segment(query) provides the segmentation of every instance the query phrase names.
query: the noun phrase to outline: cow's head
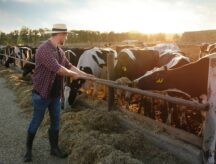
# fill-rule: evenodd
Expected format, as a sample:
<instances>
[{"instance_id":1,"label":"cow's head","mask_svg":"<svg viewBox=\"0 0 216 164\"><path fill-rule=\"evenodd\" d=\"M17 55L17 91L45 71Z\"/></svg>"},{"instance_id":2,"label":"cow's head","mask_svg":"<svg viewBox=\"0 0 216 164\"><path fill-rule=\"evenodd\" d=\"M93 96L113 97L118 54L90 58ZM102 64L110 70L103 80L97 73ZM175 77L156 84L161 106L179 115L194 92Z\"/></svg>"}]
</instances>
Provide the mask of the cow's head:
<instances>
[{"instance_id":1,"label":"cow's head","mask_svg":"<svg viewBox=\"0 0 216 164\"><path fill-rule=\"evenodd\" d=\"M106 51L105 53L101 51L102 52L96 51L96 54L92 56L93 59L100 68L102 68L106 66L107 66L107 55Z\"/></svg>"},{"instance_id":2,"label":"cow's head","mask_svg":"<svg viewBox=\"0 0 216 164\"><path fill-rule=\"evenodd\" d=\"M207 49L209 45L208 43L202 43L200 46L200 51L203 52L207 51Z\"/></svg>"},{"instance_id":3,"label":"cow's head","mask_svg":"<svg viewBox=\"0 0 216 164\"><path fill-rule=\"evenodd\" d=\"M128 50L130 49L126 49L129 51L125 52L127 51L121 51L121 52L118 57L117 60L117 62L114 69L115 73L115 79L117 79L121 77L125 77L123 76L130 78L128 79L133 79L132 72L129 71L134 70L131 68L136 66L135 65L136 58L133 54L133 53Z\"/></svg>"},{"instance_id":4,"label":"cow's head","mask_svg":"<svg viewBox=\"0 0 216 164\"><path fill-rule=\"evenodd\" d=\"M133 81L134 85L135 86L141 89L146 90L160 90L161 87L165 87L163 86L166 85L167 72L167 67L163 66L165 67L155 68L152 70L145 73L144 75L137 79Z\"/></svg>"}]
</instances>

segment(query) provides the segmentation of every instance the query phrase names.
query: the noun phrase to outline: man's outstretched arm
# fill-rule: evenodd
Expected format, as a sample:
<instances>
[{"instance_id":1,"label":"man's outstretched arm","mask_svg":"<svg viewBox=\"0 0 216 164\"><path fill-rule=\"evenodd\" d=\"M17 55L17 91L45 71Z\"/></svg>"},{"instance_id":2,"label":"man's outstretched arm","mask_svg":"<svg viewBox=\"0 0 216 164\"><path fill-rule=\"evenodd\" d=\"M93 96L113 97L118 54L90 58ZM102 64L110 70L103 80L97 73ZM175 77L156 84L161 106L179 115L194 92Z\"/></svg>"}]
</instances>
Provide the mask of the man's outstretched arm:
<instances>
[{"instance_id":1,"label":"man's outstretched arm","mask_svg":"<svg viewBox=\"0 0 216 164\"><path fill-rule=\"evenodd\" d=\"M95 76L91 74L88 74L83 71L82 71L76 67L71 64L70 70L79 74L80 74L85 77L90 77L94 78Z\"/></svg>"},{"instance_id":2,"label":"man's outstretched arm","mask_svg":"<svg viewBox=\"0 0 216 164\"><path fill-rule=\"evenodd\" d=\"M74 80L79 79L77 78L82 78L83 76L83 75L77 72L71 71L73 70L68 69L63 66L62 65L56 73L58 74L58 75L70 77Z\"/></svg>"}]
</instances>

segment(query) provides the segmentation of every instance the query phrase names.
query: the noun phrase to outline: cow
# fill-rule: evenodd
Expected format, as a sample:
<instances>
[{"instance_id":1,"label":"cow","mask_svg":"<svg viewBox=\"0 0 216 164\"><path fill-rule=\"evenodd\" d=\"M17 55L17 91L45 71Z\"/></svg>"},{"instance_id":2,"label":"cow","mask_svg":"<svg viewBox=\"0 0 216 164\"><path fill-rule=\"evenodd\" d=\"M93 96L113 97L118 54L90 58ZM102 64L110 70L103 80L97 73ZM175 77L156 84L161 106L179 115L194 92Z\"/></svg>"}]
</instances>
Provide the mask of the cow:
<instances>
[{"instance_id":1,"label":"cow","mask_svg":"<svg viewBox=\"0 0 216 164\"><path fill-rule=\"evenodd\" d=\"M200 46L200 51L199 58L201 58L207 55L208 53L207 49L208 49L209 44L207 43L202 43Z\"/></svg>"},{"instance_id":2,"label":"cow","mask_svg":"<svg viewBox=\"0 0 216 164\"><path fill-rule=\"evenodd\" d=\"M168 89L173 88L175 88L187 93L193 97L198 97L202 95L207 93L207 88L208 70L209 56L202 58L199 60L174 69L165 69L165 67L158 68L151 71L138 78L133 81L136 86L141 89L146 90L159 90L159 91Z\"/></svg>"},{"instance_id":3,"label":"cow","mask_svg":"<svg viewBox=\"0 0 216 164\"><path fill-rule=\"evenodd\" d=\"M5 56L4 56L6 52L6 46L1 46L0 49L0 63L3 64L3 60L5 59Z\"/></svg>"},{"instance_id":4,"label":"cow","mask_svg":"<svg viewBox=\"0 0 216 164\"><path fill-rule=\"evenodd\" d=\"M212 43L214 44L210 44L207 49L208 53L211 54L216 52L216 43Z\"/></svg>"},{"instance_id":5,"label":"cow","mask_svg":"<svg viewBox=\"0 0 216 164\"><path fill-rule=\"evenodd\" d=\"M143 65L147 65L152 62L150 62L145 58L143 59L139 58L139 60L135 61L131 64L131 68L130 66L118 66L118 62L116 67L120 67L123 71L119 73L118 72L120 71L116 71L116 78L119 78L119 75L130 79L128 81L124 79L123 82L126 82L127 85L132 78L129 73L130 71L131 73L134 77L133 79L134 79L141 75L140 74L144 73L143 74L147 73L147 74L153 70L158 69L158 67L165 66L167 70L168 69L171 69L179 67L184 65L190 63L190 60L183 52L179 51L173 51L167 50L165 51L159 55L159 59L157 58L150 68L151 69L150 71L145 69ZM125 52L129 55L126 56L130 59L132 59L132 52L128 51L129 50L125 51L123 50L124 54L122 55L125 55ZM135 73L141 69L145 70L138 75ZM129 99L130 94L127 94L126 99L129 100L130 98ZM126 64L128 63L124 60L122 60L122 63ZM141 67L143 67L144 68L137 67L137 66L140 62ZM122 85L122 82L121 77L117 82L117 84L120 80ZM118 59L121 60L120 58L121 56L119 55ZM146 50L142 51L144 52L148 51ZM126 69L128 71L126 73ZM117 69L118 70L120 68L117 68ZM158 54L160 53L158 52L157 52ZM130 69L128 69L129 67ZM129 71L128 70L131 70Z\"/></svg>"},{"instance_id":6,"label":"cow","mask_svg":"<svg viewBox=\"0 0 216 164\"><path fill-rule=\"evenodd\" d=\"M159 52L159 54L161 54L167 51L172 51L170 52L175 51L180 51L179 47L174 43L162 43L158 44L154 46L150 47L147 47L144 49L155 50Z\"/></svg>"},{"instance_id":7,"label":"cow","mask_svg":"<svg viewBox=\"0 0 216 164\"><path fill-rule=\"evenodd\" d=\"M177 68L186 64L190 63L190 59L187 57L185 56L187 55L180 51L165 51L164 53L160 54L159 62L158 67L166 66L168 69L172 69Z\"/></svg>"},{"instance_id":8,"label":"cow","mask_svg":"<svg viewBox=\"0 0 216 164\"><path fill-rule=\"evenodd\" d=\"M216 43L210 44L206 43L202 43L200 47L200 53L199 58L201 58L209 54L215 53L216 51Z\"/></svg>"},{"instance_id":9,"label":"cow","mask_svg":"<svg viewBox=\"0 0 216 164\"><path fill-rule=\"evenodd\" d=\"M9 50L8 52L7 50L8 58L5 64L6 67L10 67L8 66L13 63L15 65L17 64L15 59L13 58L10 57L15 57L21 59L27 60L27 61L32 59L32 55L33 57L32 53L34 53L35 49L36 48L32 48L28 46L22 47L24 46L13 46L15 47L10 47ZM26 63L22 61L20 64L21 64L20 66L23 70L23 67Z\"/></svg>"},{"instance_id":10,"label":"cow","mask_svg":"<svg viewBox=\"0 0 216 164\"><path fill-rule=\"evenodd\" d=\"M97 77L104 78L106 78L107 62L107 56L109 53L113 53L116 59L117 55L116 51L110 48L102 48L94 47L94 48L84 51L84 52L79 59L77 66L77 68L87 73L92 74ZM90 84L91 86L91 83L85 83L85 80L79 79L71 82L70 86L70 90L69 97L65 97L65 100L69 102L70 105L72 105L77 95L77 91L84 85L82 84ZM97 89L94 82L93 92L91 89L90 92L93 96L94 95L96 94L99 89L98 90L98 86ZM88 88L90 87L86 87L84 88Z\"/></svg>"},{"instance_id":11,"label":"cow","mask_svg":"<svg viewBox=\"0 0 216 164\"><path fill-rule=\"evenodd\" d=\"M166 66L166 69L169 69L179 67L186 64L190 62L189 58L182 52L180 51L172 51L168 50L159 55L159 52L154 50L132 49L132 51L131 51L127 49L123 49L121 53L119 54L117 64L115 68L116 80L116 82L122 85L125 83L124 85L130 85L131 78L132 79L134 79L138 77L142 74L148 73L148 71L153 69L151 68L158 69L157 67L164 66ZM116 94L119 98L119 102L121 105L123 101L124 103L124 98L123 94L125 94L125 98L127 103L131 103L131 94L127 92L126 93L122 91L120 95L120 91L116 89ZM153 54L150 58L146 58L145 53L149 55L153 53L155 54L155 58ZM136 61L131 59L135 59L134 55L137 55L138 53L143 54L144 55L136 56ZM145 66L149 66L150 64L150 66L147 70ZM139 100L139 98L136 99Z\"/></svg>"},{"instance_id":12,"label":"cow","mask_svg":"<svg viewBox=\"0 0 216 164\"><path fill-rule=\"evenodd\" d=\"M23 72L22 76L24 77L28 74L31 73L32 75L34 68L35 70L35 65L33 64L31 64L36 62L35 61L35 56L37 48L35 47L31 47L27 46L29 47L21 47L23 54L22 58L26 58L24 59L26 60L32 63L29 63L28 62L24 63L24 64L22 68Z\"/></svg>"},{"instance_id":13,"label":"cow","mask_svg":"<svg viewBox=\"0 0 216 164\"><path fill-rule=\"evenodd\" d=\"M125 94L130 93L125 91L126 90L119 89L115 89L115 99L117 99L118 103L121 107L125 105L126 103L126 108L130 107L129 106L129 101L125 101L125 96L127 99L128 95ZM126 77L122 77L118 79L115 81L115 82L120 85L129 86L131 87L131 83L132 84L130 80Z\"/></svg>"},{"instance_id":14,"label":"cow","mask_svg":"<svg viewBox=\"0 0 216 164\"><path fill-rule=\"evenodd\" d=\"M28 62L24 64L23 68L22 66L23 74L22 74L24 78L27 74L31 73L32 75L34 68L35 70L35 65L33 64L31 64L36 62L35 61L35 56L37 48L38 47L29 47L28 45L28 48L22 47L22 48L26 50L27 53L28 51L28 58L26 60L30 62L32 63L30 63L28 63ZM25 54L27 54L26 52Z\"/></svg>"},{"instance_id":15,"label":"cow","mask_svg":"<svg viewBox=\"0 0 216 164\"><path fill-rule=\"evenodd\" d=\"M80 56L84 53L84 51L88 50L88 48L68 48L66 49L65 50L65 54L67 58L70 62L71 63L75 66L77 66Z\"/></svg>"},{"instance_id":16,"label":"cow","mask_svg":"<svg viewBox=\"0 0 216 164\"><path fill-rule=\"evenodd\" d=\"M158 68L154 68L153 70L149 71L142 76L138 78L133 81L133 86L137 87L137 88L145 90L158 91L162 92L163 94L167 94L172 96L179 97L179 93L181 93L181 97L185 99L191 100L198 96L198 101L202 103L203 96L207 94L207 88L208 68L209 58L205 57L198 61L181 66L177 68L169 69L165 66ZM184 127L186 120L184 107L178 107L178 109L176 104L162 102L158 104L161 106L161 110L162 118L163 122L168 122L166 123L171 124L171 120L170 116L177 118L175 113L178 113L179 119L174 119L177 127ZM154 99L144 97L138 102L141 103L139 109L144 108L144 114L150 117L155 118L155 113ZM165 91L171 89L177 89L180 91L171 93L170 92ZM128 80L127 83L131 83Z\"/></svg>"},{"instance_id":17,"label":"cow","mask_svg":"<svg viewBox=\"0 0 216 164\"><path fill-rule=\"evenodd\" d=\"M9 68L10 64L12 64L16 65L16 62L15 64L16 60L13 58L10 57L14 57L21 58L21 51L19 47L15 46L8 46L6 49L6 53L8 56L8 57L5 63L5 67Z\"/></svg>"},{"instance_id":18,"label":"cow","mask_svg":"<svg viewBox=\"0 0 216 164\"><path fill-rule=\"evenodd\" d=\"M26 61L32 62L30 63L25 63L22 69L23 71L22 75L24 78L27 74L31 73L32 75L34 68L35 70L35 64L31 64L34 63L35 63L35 54L31 57L33 58L31 58Z\"/></svg>"},{"instance_id":19,"label":"cow","mask_svg":"<svg viewBox=\"0 0 216 164\"><path fill-rule=\"evenodd\" d=\"M156 67L159 61L159 54L157 51L153 50L149 50L133 48L128 48L121 50L121 51L118 55L117 62L114 68L115 80L122 77L127 77L131 80L133 80L139 77L155 67Z\"/></svg>"},{"instance_id":20,"label":"cow","mask_svg":"<svg viewBox=\"0 0 216 164\"><path fill-rule=\"evenodd\" d=\"M119 46L115 46L117 47L115 48L117 53L119 54L121 50L125 49L126 48L134 48L136 46L130 45L117 45Z\"/></svg>"},{"instance_id":21,"label":"cow","mask_svg":"<svg viewBox=\"0 0 216 164\"><path fill-rule=\"evenodd\" d=\"M80 56L84 53L84 51L88 50L90 48L65 48L64 50L66 58L71 62L69 63L71 63L75 66L77 66ZM66 85L70 85L71 81L72 80L68 77L66 77Z\"/></svg>"},{"instance_id":22,"label":"cow","mask_svg":"<svg viewBox=\"0 0 216 164\"><path fill-rule=\"evenodd\" d=\"M165 69L165 67L158 68L153 70L138 78L133 81L133 85L140 89L144 90L159 91L163 91L169 89L177 89L181 91L190 95L191 99L197 99L197 101L202 103L202 99L207 93L208 74L209 62L209 57L211 57L211 55L204 57L195 62L190 63L185 65L184 66L173 69ZM180 109L177 110L171 112L173 112L180 111L178 110L183 111ZM181 112L181 114L185 114L183 113Z\"/></svg>"}]
</instances>

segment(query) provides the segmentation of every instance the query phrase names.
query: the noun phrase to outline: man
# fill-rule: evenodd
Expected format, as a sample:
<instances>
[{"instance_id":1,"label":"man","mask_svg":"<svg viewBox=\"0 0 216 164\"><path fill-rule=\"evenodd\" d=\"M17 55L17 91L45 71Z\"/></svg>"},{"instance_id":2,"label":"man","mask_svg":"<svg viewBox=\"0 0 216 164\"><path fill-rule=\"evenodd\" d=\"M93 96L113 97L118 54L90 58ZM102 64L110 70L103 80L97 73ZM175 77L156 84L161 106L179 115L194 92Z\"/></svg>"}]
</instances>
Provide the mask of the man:
<instances>
[{"instance_id":1,"label":"man","mask_svg":"<svg viewBox=\"0 0 216 164\"><path fill-rule=\"evenodd\" d=\"M35 68L35 72L33 76L33 88L32 92L33 112L32 118L27 131L27 140L26 145L27 149L26 153L24 157L24 162L28 162L32 161L32 146L34 138L38 128L42 121L47 107L49 111L50 121L50 127L48 131L50 144L51 148L51 155L61 158L67 157L67 154L64 153L59 149L58 144L59 127L60 111L61 106L60 103L60 98L63 94L63 77L66 76L70 77L75 80L76 79L92 76L78 69L69 62L65 56L64 51L59 47L64 44L64 42L67 36L67 30L66 25L62 24L55 24L50 32L52 34L51 38L40 46L37 51L35 57L35 61L36 65Z\"/></svg>"}]
</instances>

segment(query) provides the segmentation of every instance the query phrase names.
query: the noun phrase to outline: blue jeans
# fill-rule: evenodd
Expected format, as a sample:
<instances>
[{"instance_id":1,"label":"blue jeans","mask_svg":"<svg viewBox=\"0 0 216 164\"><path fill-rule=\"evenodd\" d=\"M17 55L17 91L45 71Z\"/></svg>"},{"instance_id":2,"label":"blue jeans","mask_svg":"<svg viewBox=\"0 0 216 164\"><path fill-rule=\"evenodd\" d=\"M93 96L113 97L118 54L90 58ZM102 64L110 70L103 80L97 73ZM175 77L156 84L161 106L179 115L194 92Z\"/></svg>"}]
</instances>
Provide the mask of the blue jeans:
<instances>
[{"instance_id":1,"label":"blue jeans","mask_svg":"<svg viewBox=\"0 0 216 164\"><path fill-rule=\"evenodd\" d=\"M28 132L32 133L36 133L38 128L43 120L46 109L47 107L49 111L50 121L50 129L53 130L59 130L60 111L61 107L60 100L60 96L59 96L55 98L50 98L46 99L42 97L37 93L34 91L32 91L32 92L33 112L31 121L28 127Z\"/></svg>"}]
</instances>

